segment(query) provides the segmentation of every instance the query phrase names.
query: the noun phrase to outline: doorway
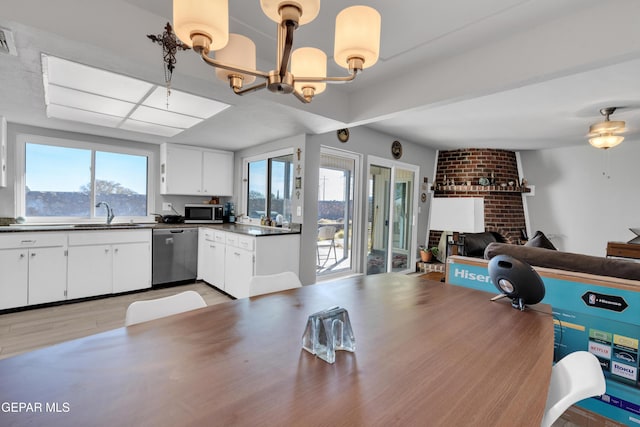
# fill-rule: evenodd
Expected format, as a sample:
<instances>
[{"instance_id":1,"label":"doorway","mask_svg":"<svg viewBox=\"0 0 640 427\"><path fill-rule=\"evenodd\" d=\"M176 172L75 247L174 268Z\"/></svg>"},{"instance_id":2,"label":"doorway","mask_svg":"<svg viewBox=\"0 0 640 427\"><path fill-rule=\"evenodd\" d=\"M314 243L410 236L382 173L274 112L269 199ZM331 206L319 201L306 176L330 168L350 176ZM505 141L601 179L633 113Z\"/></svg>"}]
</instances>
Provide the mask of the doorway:
<instances>
[{"instance_id":1,"label":"doorway","mask_svg":"<svg viewBox=\"0 0 640 427\"><path fill-rule=\"evenodd\" d=\"M365 270L367 274L376 274L388 272L408 272L413 271L415 263L416 241L416 220L417 198L416 178L419 174L419 166L396 162L370 156L368 164L368 199L367 222L367 253Z\"/></svg>"},{"instance_id":2,"label":"doorway","mask_svg":"<svg viewBox=\"0 0 640 427\"><path fill-rule=\"evenodd\" d=\"M323 280L332 277L353 274L359 264L356 259L358 252L358 240L353 237L360 235L359 226L354 219L358 217L358 190L359 186L358 179L361 161L359 154L322 146L320 156L318 199L318 233L316 278Z\"/></svg>"}]
</instances>

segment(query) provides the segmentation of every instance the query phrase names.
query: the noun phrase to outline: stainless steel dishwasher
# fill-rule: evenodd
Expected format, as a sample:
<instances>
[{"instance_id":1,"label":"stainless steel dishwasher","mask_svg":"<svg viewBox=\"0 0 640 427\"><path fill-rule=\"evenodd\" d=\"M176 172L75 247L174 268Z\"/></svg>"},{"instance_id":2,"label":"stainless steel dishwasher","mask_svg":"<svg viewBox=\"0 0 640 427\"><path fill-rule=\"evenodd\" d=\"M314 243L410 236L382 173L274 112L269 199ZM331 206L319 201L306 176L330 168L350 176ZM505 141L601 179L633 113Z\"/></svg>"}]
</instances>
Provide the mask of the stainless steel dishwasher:
<instances>
[{"instance_id":1,"label":"stainless steel dishwasher","mask_svg":"<svg viewBox=\"0 0 640 427\"><path fill-rule=\"evenodd\" d=\"M169 229L153 229L152 256L152 286L180 282L195 281L197 273L198 228L171 228Z\"/></svg>"}]
</instances>

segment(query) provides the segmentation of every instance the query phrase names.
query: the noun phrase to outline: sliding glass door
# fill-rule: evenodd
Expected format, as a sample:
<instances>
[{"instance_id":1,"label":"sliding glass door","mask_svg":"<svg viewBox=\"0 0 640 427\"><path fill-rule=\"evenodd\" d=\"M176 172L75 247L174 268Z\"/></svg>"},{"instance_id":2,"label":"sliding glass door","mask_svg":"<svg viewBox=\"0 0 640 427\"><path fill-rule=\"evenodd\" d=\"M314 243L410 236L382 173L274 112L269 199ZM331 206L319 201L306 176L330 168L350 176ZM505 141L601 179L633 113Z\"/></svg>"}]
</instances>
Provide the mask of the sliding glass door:
<instances>
[{"instance_id":1,"label":"sliding glass door","mask_svg":"<svg viewBox=\"0 0 640 427\"><path fill-rule=\"evenodd\" d=\"M317 265L316 276L323 279L330 277L354 273L358 264L354 261L357 245L354 241L354 236L358 236L358 225L354 220L357 215L357 201L358 185L357 179L360 166L360 156L357 154L322 146L320 158L318 198L318 226Z\"/></svg>"},{"instance_id":2,"label":"sliding glass door","mask_svg":"<svg viewBox=\"0 0 640 427\"><path fill-rule=\"evenodd\" d=\"M415 263L416 241L416 215L417 195L416 180L419 174L419 170L417 166L377 158L370 156L368 168L368 210L367 249L366 270L367 274L376 274L386 272L404 272L413 271Z\"/></svg>"}]
</instances>

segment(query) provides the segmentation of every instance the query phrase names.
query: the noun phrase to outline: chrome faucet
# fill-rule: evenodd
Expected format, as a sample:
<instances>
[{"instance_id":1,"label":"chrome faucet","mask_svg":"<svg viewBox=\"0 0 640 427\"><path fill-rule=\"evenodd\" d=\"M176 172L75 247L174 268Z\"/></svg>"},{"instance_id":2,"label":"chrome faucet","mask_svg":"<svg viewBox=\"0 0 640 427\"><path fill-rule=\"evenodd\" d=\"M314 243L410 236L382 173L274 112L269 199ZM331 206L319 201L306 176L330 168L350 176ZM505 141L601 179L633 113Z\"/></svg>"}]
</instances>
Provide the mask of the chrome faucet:
<instances>
[{"instance_id":1,"label":"chrome faucet","mask_svg":"<svg viewBox=\"0 0 640 427\"><path fill-rule=\"evenodd\" d=\"M110 225L113 220L115 215L114 214L112 209L109 205L109 204L103 201L97 203L95 207L98 208L102 206L106 207L107 213L107 224Z\"/></svg>"}]
</instances>

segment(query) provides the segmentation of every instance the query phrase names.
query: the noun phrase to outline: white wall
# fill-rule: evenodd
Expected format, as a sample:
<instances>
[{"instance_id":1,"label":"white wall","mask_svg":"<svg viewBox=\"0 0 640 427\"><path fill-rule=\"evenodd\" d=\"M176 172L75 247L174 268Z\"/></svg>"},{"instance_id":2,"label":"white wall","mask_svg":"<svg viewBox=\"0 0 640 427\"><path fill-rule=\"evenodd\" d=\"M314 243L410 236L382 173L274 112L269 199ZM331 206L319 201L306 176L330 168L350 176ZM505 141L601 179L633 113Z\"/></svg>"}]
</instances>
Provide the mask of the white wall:
<instances>
[{"instance_id":1,"label":"white wall","mask_svg":"<svg viewBox=\"0 0 640 427\"><path fill-rule=\"evenodd\" d=\"M535 185L535 195L527 198L531 230L542 230L560 250L605 257L607 241L628 241L635 235L627 229L631 227L640 227L640 196L638 189L640 182L640 147L634 139L628 138L619 146L606 151L592 148L585 139L584 145L573 147L521 152L523 172L529 183Z\"/></svg>"}]
</instances>

